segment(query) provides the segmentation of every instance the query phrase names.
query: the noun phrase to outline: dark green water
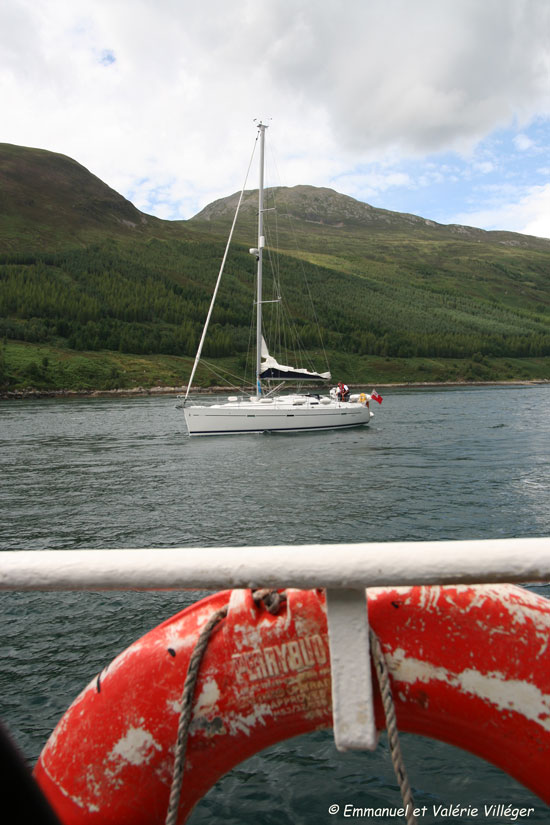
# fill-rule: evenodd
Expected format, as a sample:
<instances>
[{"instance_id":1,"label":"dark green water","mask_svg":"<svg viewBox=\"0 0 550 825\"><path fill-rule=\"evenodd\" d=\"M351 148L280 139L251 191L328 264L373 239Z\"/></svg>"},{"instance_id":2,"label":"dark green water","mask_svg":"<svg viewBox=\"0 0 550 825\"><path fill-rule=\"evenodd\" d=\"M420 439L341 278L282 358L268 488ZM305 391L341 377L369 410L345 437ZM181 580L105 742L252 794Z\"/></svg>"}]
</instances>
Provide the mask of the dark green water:
<instances>
[{"instance_id":1,"label":"dark green water","mask_svg":"<svg viewBox=\"0 0 550 825\"><path fill-rule=\"evenodd\" d=\"M30 549L244 545L351 541L434 540L550 535L550 387L388 390L371 428L337 433L188 439L182 414L170 398L96 400L0 402L0 550ZM130 642L201 594L147 593L0 593L0 715L29 761L34 762L59 717L88 680ZM375 754L337 754L328 731L286 742L244 763L223 779L195 809L190 825L266 823L334 823L344 821L344 804L362 807L401 805L384 738ZM483 804L499 803L536 808L519 822L549 822L548 808L503 773L472 756L438 742L406 734L403 749L417 805L429 808L421 823L506 823L510 818L484 817ZM482 812L473 817L432 816L432 804L478 805ZM367 822L398 823L399 817L381 817ZM332 803L342 806L338 815L327 812ZM550 588L543 586L536 591L550 596Z\"/></svg>"}]
</instances>

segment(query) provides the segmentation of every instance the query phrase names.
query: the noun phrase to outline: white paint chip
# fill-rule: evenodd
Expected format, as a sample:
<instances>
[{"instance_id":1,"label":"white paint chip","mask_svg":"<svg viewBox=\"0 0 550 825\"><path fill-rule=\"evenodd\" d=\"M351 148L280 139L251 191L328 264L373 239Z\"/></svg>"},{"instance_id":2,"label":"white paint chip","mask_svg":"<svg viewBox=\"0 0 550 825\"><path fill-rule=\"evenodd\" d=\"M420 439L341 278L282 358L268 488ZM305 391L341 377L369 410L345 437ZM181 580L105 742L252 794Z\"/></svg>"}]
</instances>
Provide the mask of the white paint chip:
<instances>
[{"instance_id":1,"label":"white paint chip","mask_svg":"<svg viewBox=\"0 0 550 825\"><path fill-rule=\"evenodd\" d=\"M123 761L133 765L138 765L147 764L153 756L155 750L159 751L163 749L160 744L156 742L151 733L143 728L130 727L124 736L115 745L108 756L108 759L112 761Z\"/></svg>"}]
</instances>

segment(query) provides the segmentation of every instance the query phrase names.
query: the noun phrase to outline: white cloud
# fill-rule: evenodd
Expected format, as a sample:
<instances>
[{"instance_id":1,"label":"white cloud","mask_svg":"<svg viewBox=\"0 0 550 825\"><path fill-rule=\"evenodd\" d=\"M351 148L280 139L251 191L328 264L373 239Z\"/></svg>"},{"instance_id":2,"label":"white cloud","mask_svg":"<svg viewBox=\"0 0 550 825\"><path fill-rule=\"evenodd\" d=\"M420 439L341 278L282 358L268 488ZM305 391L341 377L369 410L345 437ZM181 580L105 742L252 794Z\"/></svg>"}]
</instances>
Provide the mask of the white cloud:
<instances>
[{"instance_id":1,"label":"white cloud","mask_svg":"<svg viewBox=\"0 0 550 825\"><path fill-rule=\"evenodd\" d=\"M473 165L474 170L483 174L489 174L495 171L495 166L494 162L490 161L482 161L476 162Z\"/></svg>"},{"instance_id":2,"label":"white cloud","mask_svg":"<svg viewBox=\"0 0 550 825\"><path fill-rule=\"evenodd\" d=\"M0 104L4 117L1 140L46 148L72 156L145 209L158 209L163 216L187 217L209 201L240 188L254 138L253 117L272 116L277 147L287 147L277 159L283 183L329 185L330 179L347 181L349 193L360 192L368 177L354 180L353 169L363 169L370 163L387 166L386 180L370 178L373 193L406 183L407 172L391 162L438 152L471 152L478 141L496 129L514 125L521 130L516 148L527 150L529 120L550 114L549 55L550 4L543 0L416 0L272 0L268 3L252 0L80 0L4 0L0 7Z\"/></svg>"},{"instance_id":3,"label":"white cloud","mask_svg":"<svg viewBox=\"0 0 550 825\"><path fill-rule=\"evenodd\" d=\"M516 135L513 142L517 150L521 152L527 151L533 148L535 145L534 141L526 134L521 133Z\"/></svg>"},{"instance_id":4,"label":"white cloud","mask_svg":"<svg viewBox=\"0 0 550 825\"><path fill-rule=\"evenodd\" d=\"M453 223L468 225L493 230L507 230L542 237L550 238L550 184L533 186L527 191L521 194L516 192L516 198L510 197L497 205L482 210L467 212L457 215L453 219Z\"/></svg>"},{"instance_id":5,"label":"white cloud","mask_svg":"<svg viewBox=\"0 0 550 825\"><path fill-rule=\"evenodd\" d=\"M390 170L379 170L363 173L351 173L337 176L330 184L339 191L343 191L359 200L370 201L390 189L396 187L409 187L414 185L410 175L405 172Z\"/></svg>"}]
</instances>

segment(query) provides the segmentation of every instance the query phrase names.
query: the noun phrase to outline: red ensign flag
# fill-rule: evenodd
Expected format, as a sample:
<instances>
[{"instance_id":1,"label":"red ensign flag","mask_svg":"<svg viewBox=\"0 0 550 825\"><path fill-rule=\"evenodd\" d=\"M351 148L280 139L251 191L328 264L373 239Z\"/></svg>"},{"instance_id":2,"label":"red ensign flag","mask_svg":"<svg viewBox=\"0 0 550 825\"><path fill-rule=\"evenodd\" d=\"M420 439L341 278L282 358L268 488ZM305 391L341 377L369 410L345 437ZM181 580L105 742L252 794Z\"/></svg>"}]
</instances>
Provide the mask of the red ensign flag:
<instances>
[{"instance_id":1,"label":"red ensign flag","mask_svg":"<svg viewBox=\"0 0 550 825\"><path fill-rule=\"evenodd\" d=\"M371 394L371 398L381 404L383 400L383 397L378 394L376 390L373 389Z\"/></svg>"}]
</instances>

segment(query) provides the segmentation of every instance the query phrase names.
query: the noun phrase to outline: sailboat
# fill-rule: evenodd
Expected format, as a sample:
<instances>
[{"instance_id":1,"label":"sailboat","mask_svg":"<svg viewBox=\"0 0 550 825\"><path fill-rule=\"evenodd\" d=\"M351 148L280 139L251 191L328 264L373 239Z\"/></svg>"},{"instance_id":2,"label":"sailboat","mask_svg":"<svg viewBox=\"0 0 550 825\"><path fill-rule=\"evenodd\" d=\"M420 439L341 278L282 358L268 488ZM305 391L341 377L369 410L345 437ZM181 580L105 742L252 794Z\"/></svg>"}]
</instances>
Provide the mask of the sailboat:
<instances>
[{"instance_id":1,"label":"sailboat","mask_svg":"<svg viewBox=\"0 0 550 825\"><path fill-rule=\"evenodd\" d=\"M370 409L370 400L375 399L380 403L382 399L377 393L346 394L333 387L328 396L314 393L279 394L280 387L287 381L309 381L318 384L331 379L330 371L322 373L281 364L270 354L263 336L262 317L263 299L262 292L263 258L266 246L264 231L264 191L265 135L267 124L259 122L257 126L259 143L258 245L249 251L256 257L256 348L255 393L249 396L230 396L221 403L192 403L188 397L208 327L244 190L239 201L210 307L185 395L182 404L189 435L218 435L243 433L288 432L349 428L368 424L373 414ZM273 382L279 382L274 390L268 389Z\"/></svg>"}]
</instances>

